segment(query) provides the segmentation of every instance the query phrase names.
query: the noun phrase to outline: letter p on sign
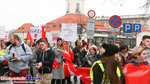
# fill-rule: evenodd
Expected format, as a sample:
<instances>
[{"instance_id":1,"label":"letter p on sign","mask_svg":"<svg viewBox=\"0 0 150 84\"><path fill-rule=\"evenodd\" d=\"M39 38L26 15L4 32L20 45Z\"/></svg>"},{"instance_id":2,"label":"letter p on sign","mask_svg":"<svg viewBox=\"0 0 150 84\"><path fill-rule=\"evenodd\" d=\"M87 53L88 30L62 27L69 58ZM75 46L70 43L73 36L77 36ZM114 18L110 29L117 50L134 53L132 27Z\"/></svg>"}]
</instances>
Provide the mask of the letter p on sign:
<instances>
[{"instance_id":1,"label":"letter p on sign","mask_svg":"<svg viewBox=\"0 0 150 84\"><path fill-rule=\"evenodd\" d=\"M133 24L133 32L141 32L141 24Z\"/></svg>"},{"instance_id":2,"label":"letter p on sign","mask_svg":"<svg viewBox=\"0 0 150 84\"><path fill-rule=\"evenodd\" d=\"M132 24L130 23L124 23L123 26L123 33L132 33Z\"/></svg>"}]
</instances>

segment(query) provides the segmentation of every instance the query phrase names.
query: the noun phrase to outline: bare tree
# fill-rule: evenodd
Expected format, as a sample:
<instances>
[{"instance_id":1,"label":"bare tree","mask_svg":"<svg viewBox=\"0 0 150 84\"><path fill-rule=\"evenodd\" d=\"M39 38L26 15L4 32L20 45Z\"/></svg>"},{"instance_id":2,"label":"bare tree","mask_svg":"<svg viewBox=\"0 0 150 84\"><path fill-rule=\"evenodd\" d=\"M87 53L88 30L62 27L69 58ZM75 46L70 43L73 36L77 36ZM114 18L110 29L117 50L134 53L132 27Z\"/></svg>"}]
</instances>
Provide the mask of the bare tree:
<instances>
[{"instance_id":1,"label":"bare tree","mask_svg":"<svg viewBox=\"0 0 150 84\"><path fill-rule=\"evenodd\" d=\"M121 7L125 1L126 0L103 0L105 1L101 4L110 3L112 3L114 5L118 5L118 3ZM144 9L145 9L145 13L146 13L150 12L149 10L150 6L150 0L145 0L145 3L141 6L138 7Z\"/></svg>"},{"instance_id":2,"label":"bare tree","mask_svg":"<svg viewBox=\"0 0 150 84\"><path fill-rule=\"evenodd\" d=\"M149 10L148 12L150 5L150 0L146 0L143 6L141 7L144 8L147 13L150 12Z\"/></svg>"}]
</instances>

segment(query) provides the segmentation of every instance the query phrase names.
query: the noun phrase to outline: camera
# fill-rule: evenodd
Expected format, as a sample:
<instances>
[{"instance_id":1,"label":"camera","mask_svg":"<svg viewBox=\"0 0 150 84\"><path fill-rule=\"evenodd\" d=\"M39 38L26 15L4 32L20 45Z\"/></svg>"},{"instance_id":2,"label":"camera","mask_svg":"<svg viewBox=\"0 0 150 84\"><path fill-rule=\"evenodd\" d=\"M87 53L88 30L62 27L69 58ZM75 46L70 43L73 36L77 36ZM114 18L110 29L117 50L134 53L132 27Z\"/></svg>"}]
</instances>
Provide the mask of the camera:
<instances>
[{"instance_id":1,"label":"camera","mask_svg":"<svg viewBox=\"0 0 150 84\"><path fill-rule=\"evenodd\" d=\"M11 62L18 60L15 58L10 60L12 61ZM12 56L15 57L15 56L14 52Z\"/></svg>"}]
</instances>

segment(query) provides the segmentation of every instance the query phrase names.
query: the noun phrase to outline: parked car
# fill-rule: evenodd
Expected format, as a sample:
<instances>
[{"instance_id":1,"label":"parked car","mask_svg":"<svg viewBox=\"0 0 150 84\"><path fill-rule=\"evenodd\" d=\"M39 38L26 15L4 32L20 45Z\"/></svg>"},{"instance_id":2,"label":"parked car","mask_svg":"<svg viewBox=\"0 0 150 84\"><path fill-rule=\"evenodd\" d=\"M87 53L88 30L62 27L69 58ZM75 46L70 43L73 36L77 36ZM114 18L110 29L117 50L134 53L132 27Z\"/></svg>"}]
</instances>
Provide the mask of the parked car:
<instances>
[{"instance_id":1,"label":"parked car","mask_svg":"<svg viewBox=\"0 0 150 84\"><path fill-rule=\"evenodd\" d=\"M9 77L10 75L9 66L8 65L8 61L5 61L3 56L0 56L0 78L2 76Z\"/></svg>"}]
</instances>

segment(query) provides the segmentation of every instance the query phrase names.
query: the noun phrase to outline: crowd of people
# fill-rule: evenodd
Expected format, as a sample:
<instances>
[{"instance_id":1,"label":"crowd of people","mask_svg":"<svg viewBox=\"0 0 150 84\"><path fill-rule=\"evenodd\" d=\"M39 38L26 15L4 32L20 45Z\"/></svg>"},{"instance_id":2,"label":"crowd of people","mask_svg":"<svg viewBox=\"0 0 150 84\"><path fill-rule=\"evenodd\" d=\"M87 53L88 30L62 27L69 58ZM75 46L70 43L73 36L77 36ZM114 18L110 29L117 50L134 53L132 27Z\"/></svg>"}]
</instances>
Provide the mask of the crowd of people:
<instances>
[{"instance_id":1,"label":"crowd of people","mask_svg":"<svg viewBox=\"0 0 150 84\"><path fill-rule=\"evenodd\" d=\"M63 42L62 38L58 38L57 41L56 45L51 47L48 43L47 41L41 39L37 40L34 40L34 42L32 46L30 41L31 40L29 40L25 38L23 42L18 35L14 34L10 36L10 45L5 45L2 41L4 40L0 40L0 56L4 56L4 60L9 61L9 67L11 75L11 77L25 77L29 74L37 78L41 77L44 79L42 80L35 80L35 84L71 84L72 82L70 76L65 76L64 71L64 63L68 62L68 61L65 57L64 59L63 52L68 53L69 57L76 68L79 67L84 67L91 68L90 73L91 80L91 84L104 84L102 83L111 84L125 84L125 76L128 72L127 68L132 62L133 66L137 66L141 64L146 64L147 66L150 61L150 36L146 35L143 36L142 40L140 45L135 47L132 52L133 53L129 53L129 49L127 45L120 41L118 41L114 44L110 44L102 43L98 48L97 46L87 42L83 40L82 41L78 40L75 42L75 46L74 48L72 47L70 42L66 41ZM55 69L52 68L53 66L54 61L56 61L61 65ZM80 84L84 84L81 80L77 80L77 76L74 76L74 83L77 83L77 81L80 81ZM64 81L67 80L67 82Z\"/></svg>"}]
</instances>

